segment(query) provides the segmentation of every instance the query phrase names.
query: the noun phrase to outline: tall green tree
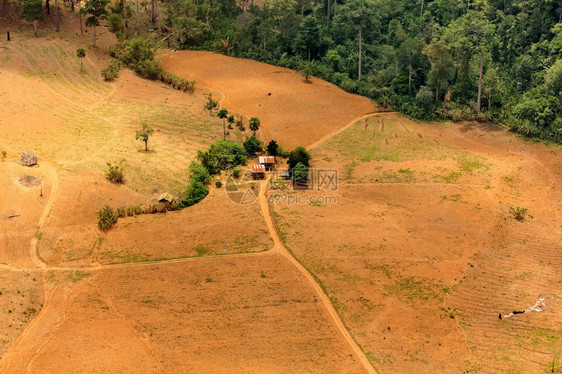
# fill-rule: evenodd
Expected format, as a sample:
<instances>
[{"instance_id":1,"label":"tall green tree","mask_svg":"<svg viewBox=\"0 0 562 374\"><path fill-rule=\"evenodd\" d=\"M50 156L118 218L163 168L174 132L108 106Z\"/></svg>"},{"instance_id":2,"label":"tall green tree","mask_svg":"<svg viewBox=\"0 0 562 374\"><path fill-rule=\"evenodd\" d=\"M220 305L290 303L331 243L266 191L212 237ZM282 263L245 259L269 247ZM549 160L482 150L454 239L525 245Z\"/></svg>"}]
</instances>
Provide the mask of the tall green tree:
<instances>
[{"instance_id":1,"label":"tall green tree","mask_svg":"<svg viewBox=\"0 0 562 374\"><path fill-rule=\"evenodd\" d=\"M84 57L85 59L86 53L85 49L81 48L79 50L78 48L76 54L80 61L80 71L83 72L83 63L82 61Z\"/></svg>"},{"instance_id":2,"label":"tall green tree","mask_svg":"<svg viewBox=\"0 0 562 374\"><path fill-rule=\"evenodd\" d=\"M37 22L43 19L42 4L41 0L23 0L22 16L24 20L28 21L33 23L34 30L34 34L37 38Z\"/></svg>"},{"instance_id":3,"label":"tall green tree","mask_svg":"<svg viewBox=\"0 0 562 374\"><path fill-rule=\"evenodd\" d=\"M108 14L107 7L109 0L88 0L85 4L83 8L79 12L79 14L89 15L86 19L85 24L88 27L93 27L93 46L96 47L96 27L100 26L100 21L106 19Z\"/></svg>"},{"instance_id":4,"label":"tall green tree","mask_svg":"<svg viewBox=\"0 0 562 374\"><path fill-rule=\"evenodd\" d=\"M320 37L321 27L319 22L317 18L313 15L307 15L302 21L300 25L300 30L297 34L294 43L294 49L305 52L308 61L311 61L312 55L315 55L319 47L321 42Z\"/></svg>"},{"instance_id":5,"label":"tall green tree","mask_svg":"<svg viewBox=\"0 0 562 374\"><path fill-rule=\"evenodd\" d=\"M363 63L363 35L366 28L378 23L380 21L383 5L381 1L373 0L348 0L345 4L340 7L336 16L337 20L340 25L347 25L347 27L351 27L356 33L357 53L357 80L361 81L363 70L362 61Z\"/></svg>"},{"instance_id":6,"label":"tall green tree","mask_svg":"<svg viewBox=\"0 0 562 374\"><path fill-rule=\"evenodd\" d=\"M295 10L297 6L297 0L265 0L265 6L270 7L273 11L273 13L281 31L282 38L285 40L287 39L287 34L291 23L295 17Z\"/></svg>"},{"instance_id":7,"label":"tall green tree","mask_svg":"<svg viewBox=\"0 0 562 374\"><path fill-rule=\"evenodd\" d=\"M420 58L421 60L422 55L423 43L418 39L408 38L403 42L398 50L397 56L398 58L399 67L407 69L408 73L408 93L411 93L412 89L412 82L415 71L421 63Z\"/></svg>"},{"instance_id":8,"label":"tall green tree","mask_svg":"<svg viewBox=\"0 0 562 374\"><path fill-rule=\"evenodd\" d=\"M427 57L431 64L431 69L429 73L429 79L435 90L436 101L439 101L440 90L446 90L450 81L453 77L454 72L453 61L450 47L444 40L433 40L432 42L424 47L423 52Z\"/></svg>"},{"instance_id":9,"label":"tall green tree","mask_svg":"<svg viewBox=\"0 0 562 374\"><path fill-rule=\"evenodd\" d=\"M479 60L478 87L476 107L476 112L480 112L481 107L482 85L485 56L490 53L495 42L495 27L492 23L488 21L484 12L471 10L466 13L452 22L445 31L445 39L449 42L453 49L457 51L459 56L465 60L460 63L469 64L473 56L477 56Z\"/></svg>"},{"instance_id":10,"label":"tall green tree","mask_svg":"<svg viewBox=\"0 0 562 374\"><path fill-rule=\"evenodd\" d=\"M150 137L154 132L154 129L146 123L142 123L141 129L136 131L136 139L139 140L139 139L144 142L145 146L145 151L148 151L148 141Z\"/></svg>"}]
</instances>

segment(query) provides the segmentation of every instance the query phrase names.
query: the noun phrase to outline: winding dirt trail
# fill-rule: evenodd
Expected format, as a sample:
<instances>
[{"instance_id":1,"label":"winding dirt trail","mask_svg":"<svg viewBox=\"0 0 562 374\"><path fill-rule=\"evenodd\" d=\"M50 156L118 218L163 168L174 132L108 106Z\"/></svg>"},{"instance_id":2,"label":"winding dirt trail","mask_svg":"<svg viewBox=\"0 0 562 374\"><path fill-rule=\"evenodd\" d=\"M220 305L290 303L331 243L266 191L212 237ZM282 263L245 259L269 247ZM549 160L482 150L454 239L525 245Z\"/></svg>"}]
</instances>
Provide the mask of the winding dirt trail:
<instances>
[{"instance_id":1,"label":"winding dirt trail","mask_svg":"<svg viewBox=\"0 0 562 374\"><path fill-rule=\"evenodd\" d=\"M269 204L267 198L267 180L261 182L261 191L259 197L260 206L269 232L274 244L273 249L267 253L279 253L284 257L300 271L320 299L330 317L367 372L373 374L378 372L372 365L364 353L355 341L341 319L329 298L324 291L316 281L310 272L299 262L295 259L282 242L279 236L272 219Z\"/></svg>"}]
</instances>

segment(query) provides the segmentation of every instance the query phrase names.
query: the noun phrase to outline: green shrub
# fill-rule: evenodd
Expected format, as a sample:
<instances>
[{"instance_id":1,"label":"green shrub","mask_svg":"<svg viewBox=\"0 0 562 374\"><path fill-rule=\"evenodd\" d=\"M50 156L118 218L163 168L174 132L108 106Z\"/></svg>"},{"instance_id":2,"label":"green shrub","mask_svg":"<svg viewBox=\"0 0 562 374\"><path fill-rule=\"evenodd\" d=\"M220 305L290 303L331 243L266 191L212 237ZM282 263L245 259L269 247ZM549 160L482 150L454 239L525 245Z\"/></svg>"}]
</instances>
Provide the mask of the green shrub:
<instances>
[{"instance_id":1,"label":"green shrub","mask_svg":"<svg viewBox=\"0 0 562 374\"><path fill-rule=\"evenodd\" d=\"M214 99L212 93L208 93L204 95L206 99L206 101L205 105L206 109L210 111L213 110L218 107L218 100Z\"/></svg>"},{"instance_id":2,"label":"green shrub","mask_svg":"<svg viewBox=\"0 0 562 374\"><path fill-rule=\"evenodd\" d=\"M108 180L109 180L114 183L123 183L124 179L124 164L125 160L121 160L119 163L113 164L109 162L107 162L108 169L107 170L105 174Z\"/></svg>"},{"instance_id":3,"label":"green shrub","mask_svg":"<svg viewBox=\"0 0 562 374\"><path fill-rule=\"evenodd\" d=\"M215 183L215 187L220 188L222 187L222 182L220 181L216 181Z\"/></svg>"},{"instance_id":4,"label":"green shrub","mask_svg":"<svg viewBox=\"0 0 562 374\"><path fill-rule=\"evenodd\" d=\"M114 14L116 13L112 14L108 17L108 21L109 31L113 32L114 33L122 31L124 27L124 22L123 17L119 14Z\"/></svg>"},{"instance_id":5,"label":"green shrub","mask_svg":"<svg viewBox=\"0 0 562 374\"><path fill-rule=\"evenodd\" d=\"M515 207L511 207L511 211L514 218L519 221L523 221L524 220L526 215L528 215L528 210L527 208L523 208L519 206Z\"/></svg>"},{"instance_id":6,"label":"green shrub","mask_svg":"<svg viewBox=\"0 0 562 374\"><path fill-rule=\"evenodd\" d=\"M138 37L123 43L123 47L121 59L123 63L131 68L136 71L140 70L140 66L147 60L154 60L155 55L157 51L156 45L150 40L146 38Z\"/></svg>"},{"instance_id":7,"label":"green shrub","mask_svg":"<svg viewBox=\"0 0 562 374\"><path fill-rule=\"evenodd\" d=\"M267 151L269 155L273 156L277 156L279 152L280 147L275 140L271 140L267 146Z\"/></svg>"},{"instance_id":8,"label":"green shrub","mask_svg":"<svg viewBox=\"0 0 562 374\"><path fill-rule=\"evenodd\" d=\"M298 163L300 163L307 167L309 166L309 162L311 158L311 156L305 147L299 146L289 153L289 158L287 161L287 163L291 169L295 168Z\"/></svg>"},{"instance_id":9,"label":"green shrub","mask_svg":"<svg viewBox=\"0 0 562 374\"><path fill-rule=\"evenodd\" d=\"M208 194L209 190L204 184L199 181L194 180L188 187L185 192L185 196L180 202L180 208L183 208L195 205L204 199Z\"/></svg>"},{"instance_id":10,"label":"green shrub","mask_svg":"<svg viewBox=\"0 0 562 374\"><path fill-rule=\"evenodd\" d=\"M109 230L117 221L119 216L118 212L113 210L108 204L103 208L97 212L98 217L98 221L97 225L100 230L105 231Z\"/></svg>"},{"instance_id":11,"label":"green shrub","mask_svg":"<svg viewBox=\"0 0 562 374\"><path fill-rule=\"evenodd\" d=\"M189 170L191 174L190 178L191 182L197 181L203 183L201 184L208 185L211 181L211 177L208 170L201 164L196 162L192 162L189 168Z\"/></svg>"},{"instance_id":12,"label":"green shrub","mask_svg":"<svg viewBox=\"0 0 562 374\"><path fill-rule=\"evenodd\" d=\"M152 80L159 80L163 71L160 61L147 59L140 63L137 67L136 72L144 78Z\"/></svg>"},{"instance_id":13,"label":"green shrub","mask_svg":"<svg viewBox=\"0 0 562 374\"><path fill-rule=\"evenodd\" d=\"M262 142L258 140L255 136L253 136L249 138L244 142L244 147L246 151L249 156L253 156L258 152L262 151L263 150L263 146Z\"/></svg>"},{"instance_id":14,"label":"green shrub","mask_svg":"<svg viewBox=\"0 0 562 374\"><path fill-rule=\"evenodd\" d=\"M232 176L236 178L238 178L241 174L241 169L237 167L232 170Z\"/></svg>"},{"instance_id":15,"label":"green shrub","mask_svg":"<svg viewBox=\"0 0 562 374\"><path fill-rule=\"evenodd\" d=\"M114 59L106 68L102 69L101 74L105 81L112 81L117 77L121 67L121 65L119 61Z\"/></svg>"}]
</instances>

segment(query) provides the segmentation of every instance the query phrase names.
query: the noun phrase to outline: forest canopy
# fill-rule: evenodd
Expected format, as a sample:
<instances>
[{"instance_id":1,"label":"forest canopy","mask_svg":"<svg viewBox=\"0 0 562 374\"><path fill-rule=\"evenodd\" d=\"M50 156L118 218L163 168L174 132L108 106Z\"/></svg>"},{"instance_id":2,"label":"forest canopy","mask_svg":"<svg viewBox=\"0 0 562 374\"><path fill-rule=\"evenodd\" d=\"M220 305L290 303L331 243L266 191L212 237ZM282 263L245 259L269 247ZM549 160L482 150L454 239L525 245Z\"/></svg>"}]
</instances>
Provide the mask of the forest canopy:
<instances>
[{"instance_id":1,"label":"forest canopy","mask_svg":"<svg viewBox=\"0 0 562 374\"><path fill-rule=\"evenodd\" d=\"M348 91L367 96L384 105L391 105L414 118L492 121L505 123L525 135L562 142L562 22L562 2L551 0L417 0L267 0L259 6L248 0L179 0L169 4L164 23L181 48L214 50L234 56L250 58L295 69L306 69L314 75L332 82Z\"/></svg>"}]
</instances>

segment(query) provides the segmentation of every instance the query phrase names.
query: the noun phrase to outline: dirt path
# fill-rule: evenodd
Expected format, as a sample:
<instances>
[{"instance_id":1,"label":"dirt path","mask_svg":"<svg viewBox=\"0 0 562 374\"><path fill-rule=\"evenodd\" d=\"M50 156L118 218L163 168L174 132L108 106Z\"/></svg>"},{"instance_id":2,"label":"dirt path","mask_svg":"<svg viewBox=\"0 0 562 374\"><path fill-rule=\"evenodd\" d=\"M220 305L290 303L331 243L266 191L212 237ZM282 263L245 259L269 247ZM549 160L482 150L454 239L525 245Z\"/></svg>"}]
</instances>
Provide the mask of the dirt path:
<instances>
[{"instance_id":1,"label":"dirt path","mask_svg":"<svg viewBox=\"0 0 562 374\"><path fill-rule=\"evenodd\" d=\"M324 306L330 317L358 358L368 373L378 373L372 365L364 353L355 341L347 329L344 324L329 298L324 291L316 281L310 272L299 262L295 259L283 244L278 234L272 219L269 205L267 199L267 182L265 179L262 183L262 190L259 197L259 202L264 218L266 224L271 237L274 243L271 253L280 253L301 272L320 299Z\"/></svg>"},{"instance_id":2,"label":"dirt path","mask_svg":"<svg viewBox=\"0 0 562 374\"><path fill-rule=\"evenodd\" d=\"M41 164L42 168L46 170L48 175L50 173L51 185L51 189L49 195L49 197L39 221L37 227L37 233L39 233L43 227L48 216L55 201L59 191L59 187L58 176L56 170L56 168L48 163L45 162ZM37 235L31 239L30 244L30 257L33 262L38 268L45 269L47 264L39 257L38 252L38 239Z\"/></svg>"}]
</instances>

